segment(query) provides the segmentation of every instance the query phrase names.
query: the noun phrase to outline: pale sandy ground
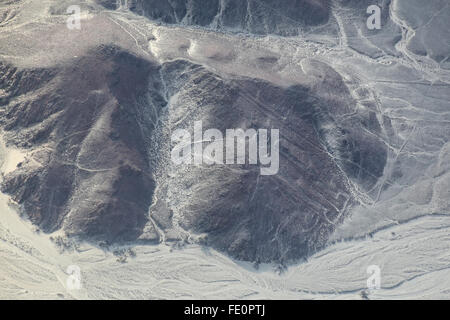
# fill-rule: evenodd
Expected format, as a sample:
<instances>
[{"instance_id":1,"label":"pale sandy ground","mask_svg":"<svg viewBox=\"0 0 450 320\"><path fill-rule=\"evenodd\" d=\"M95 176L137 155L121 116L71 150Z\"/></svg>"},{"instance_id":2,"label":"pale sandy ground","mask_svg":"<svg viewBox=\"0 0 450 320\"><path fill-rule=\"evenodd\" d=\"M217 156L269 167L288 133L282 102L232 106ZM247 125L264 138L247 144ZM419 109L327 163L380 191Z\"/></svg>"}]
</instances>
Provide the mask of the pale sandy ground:
<instances>
[{"instance_id":1,"label":"pale sandy ground","mask_svg":"<svg viewBox=\"0 0 450 320\"><path fill-rule=\"evenodd\" d=\"M0 170L3 174L7 174L15 170L18 164L23 161L25 160L25 154L19 150L15 148L9 148L6 153L6 147L4 142L1 138L0 141L0 151L1 165Z\"/></svg>"}]
</instances>

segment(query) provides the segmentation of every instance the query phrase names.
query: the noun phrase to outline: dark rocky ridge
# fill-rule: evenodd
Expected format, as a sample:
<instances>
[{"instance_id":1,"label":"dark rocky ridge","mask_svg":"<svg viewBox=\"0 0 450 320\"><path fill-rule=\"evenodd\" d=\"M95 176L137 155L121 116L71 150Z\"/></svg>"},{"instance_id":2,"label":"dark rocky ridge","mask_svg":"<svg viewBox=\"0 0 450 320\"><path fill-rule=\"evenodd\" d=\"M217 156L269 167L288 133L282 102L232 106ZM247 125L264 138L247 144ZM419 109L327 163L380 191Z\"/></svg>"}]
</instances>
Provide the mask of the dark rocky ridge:
<instances>
[{"instance_id":1,"label":"dark rocky ridge","mask_svg":"<svg viewBox=\"0 0 450 320\"><path fill-rule=\"evenodd\" d=\"M346 87L339 75L324 63L312 62L319 82L312 88L294 86L283 88L262 80L247 78L224 78L202 67L183 60L160 64L140 59L116 47L102 46L62 68L21 70L9 65L1 65L0 89L7 93L2 96L0 119L7 141L33 152L33 156L5 178L2 189L21 205L32 221L48 233L63 228L69 235L78 235L85 239L114 241L135 240L145 234L145 239L157 241L160 236L154 223L169 237L181 239L184 232L208 235L207 244L242 260L262 262L284 262L304 257L322 247L337 224L341 222L357 199L352 182L368 190L382 174L386 158L385 146L371 136L380 134L380 127L374 115L358 113ZM281 134L279 175L259 176L259 167L244 165L222 166L174 167L170 161L170 131L182 127L191 128L195 120L202 120L205 128L217 128L224 132L228 128L279 128ZM183 121L175 121L180 109L183 115Z\"/></svg>"},{"instance_id":2,"label":"dark rocky ridge","mask_svg":"<svg viewBox=\"0 0 450 320\"><path fill-rule=\"evenodd\" d=\"M170 24L178 23L192 25L247 32L259 34L295 35L307 27L321 25L327 23L330 15L329 0L211 0L131 0L126 3L130 10L138 14L146 16L150 19ZM99 3L110 9L116 9L116 0L98 0Z\"/></svg>"},{"instance_id":3,"label":"dark rocky ridge","mask_svg":"<svg viewBox=\"0 0 450 320\"><path fill-rule=\"evenodd\" d=\"M148 103L144 103L147 96L160 106L162 99L157 95L152 96L152 86L158 86L152 75L158 76L158 67L113 47L101 47L90 54L59 70L22 70L2 64L0 86L7 94L2 100L1 122L9 141L20 147L39 150L33 154L33 159L25 162L18 170L6 176L2 188L4 192L11 194L14 200L21 204L33 223L37 224L46 232L54 231L63 226L68 233L109 240L135 240L147 221L147 213L154 187L148 160L147 141L152 129L147 111Z\"/></svg>"},{"instance_id":4,"label":"dark rocky ridge","mask_svg":"<svg viewBox=\"0 0 450 320\"><path fill-rule=\"evenodd\" d=\"M380 129L377 119L370 114L341 119L355 112L354 102L349 98L349 93L339 75L326 65L317 63L315 67L323 72L323 83L316 88L308 88L297 86L282 88L261 80L244 78L226 80L200 66L180 60L163 65L162 72L170 96L177 96L169 107L165 124L170 132L181 127L192 131L193 122L202 120L204 128L216 128L224 132L228 128L279 128L281 136L280 147L280 172L273 176L260 176L258 167L245 165L165 167L168 178L159 186L170 195L158 196L159 202L157 208L170 208L160 212L156 210L151 213L157 220L167 220L174 214L182 217L179 222L184 229L208 235L208 244L239 259L262 262L287 261L307 256L323 246L334 229L346 216L350 208L357 200L348 177L363 188L371 188L382 174L386 159L386 148L366 130L379 135ZM330 94L328 99L321 97L322 90ZM170 114L180 114L180 108L183 113L182 120ZM330 140L332 135L335 139L334 145ZM171 141L167 135L163 141ZM163 149L167 154L170 148Z\"/></svg>"}]
</instances>

